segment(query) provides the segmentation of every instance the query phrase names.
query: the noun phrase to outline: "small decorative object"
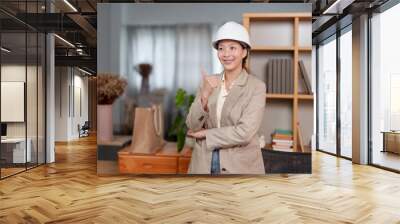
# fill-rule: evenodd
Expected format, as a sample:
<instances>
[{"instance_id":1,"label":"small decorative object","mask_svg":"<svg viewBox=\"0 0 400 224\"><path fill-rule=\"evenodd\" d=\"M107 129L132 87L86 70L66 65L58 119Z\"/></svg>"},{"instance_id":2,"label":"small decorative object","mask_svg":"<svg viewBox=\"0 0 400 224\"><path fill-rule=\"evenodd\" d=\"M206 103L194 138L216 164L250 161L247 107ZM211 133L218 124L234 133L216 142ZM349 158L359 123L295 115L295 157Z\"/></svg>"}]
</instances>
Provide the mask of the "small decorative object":
<instances>
[{"instance_id":1,"label":"small decorative object","mask_svg":"<svg viewBox=\"0 0 400 224\"><path fill-rule=\"evenodd\" d=\"M140 91L138 98L138 106L141 107L150 107L151 105L151 99L150 88L149 77L152 71L152 65L147 63L142 63L135 66L134 69L139 73L142 78L141 86Z\"/></svg>"},{"instance_id":2,"label":"small decorative object","mask_svg":"<svg viewBox=\"0 0 400 224\"><path fill-rule=\"evenodd\" d=\"M98 99L97 116L97 140L100 142L104 142L111 141L113 137L112 107L112 105L117 98L122 95L127 84L127 82L123 79L119 78L119 76L114 74L97 74L97 95Z\"/></svg>"},{"instance_id":3,"label":"small decorative object","mask_svg":"<svg viewBox=\"0 0 400 224\"><path fill-rule=\"evenodd\" d=\"M185 121L186 117L188 114L190 107L196 97L192 93L191 95L187 95L186 91L180 88L177 92L176 94L175 101L177 112L174 122L171 128L169 129L168 134L169 137L176 137L177 141L177 148L178 152L181 152L185 144L186 139L187 127Z\"/></svg>"},{"instance_id":4,"label":"small decorative object","mask_svg":"<svg viewBox=\"0 0 400 224\"><path fill-rule=\"evenodd\" d=\"M152 65L147 63L142 63L135 66L135 70L141 75L142 79L140 93L148 94L150 90L149 81L149 77L152 71Z\"/></svg>"},{"instance_id":5,"label":"small decorative object","mask_svg":"<svg viewBox=\"0 0 400 224\"><path fill-rule=\"evenodd\" d=\"M126 80L118 77L120 76L113 74L98 74L97 77L97 86L98 100L98 104L103 105L108 105L113 104L116 99L123 94L125 88L127 84Z\"/></svg>"}]
</instances>

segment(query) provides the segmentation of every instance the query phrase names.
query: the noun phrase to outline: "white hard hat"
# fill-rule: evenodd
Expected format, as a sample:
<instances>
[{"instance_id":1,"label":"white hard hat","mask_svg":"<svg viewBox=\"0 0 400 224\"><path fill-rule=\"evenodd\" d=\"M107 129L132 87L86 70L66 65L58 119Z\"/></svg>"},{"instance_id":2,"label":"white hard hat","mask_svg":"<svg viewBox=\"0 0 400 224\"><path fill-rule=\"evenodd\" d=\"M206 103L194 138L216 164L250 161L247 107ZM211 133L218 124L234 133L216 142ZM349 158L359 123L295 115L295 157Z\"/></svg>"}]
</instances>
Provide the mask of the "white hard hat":
<instances>
[{"instance_id":1,"label":"white hard hat","mask_svg":"<svg viewBox=\"0 0 400 224\"><path fill-rule=\"evenodd\" d=\"M218 42L221 40L227 40L225 39L238 41L246 45L250 48L251 48L251 46L249 38L249 34L245 27L238 23L231 21L230 21L221 26L217 32L216 38L215 39L212 44L215 49L219 48L218 47Z\"/></svg>"}]
</instances>

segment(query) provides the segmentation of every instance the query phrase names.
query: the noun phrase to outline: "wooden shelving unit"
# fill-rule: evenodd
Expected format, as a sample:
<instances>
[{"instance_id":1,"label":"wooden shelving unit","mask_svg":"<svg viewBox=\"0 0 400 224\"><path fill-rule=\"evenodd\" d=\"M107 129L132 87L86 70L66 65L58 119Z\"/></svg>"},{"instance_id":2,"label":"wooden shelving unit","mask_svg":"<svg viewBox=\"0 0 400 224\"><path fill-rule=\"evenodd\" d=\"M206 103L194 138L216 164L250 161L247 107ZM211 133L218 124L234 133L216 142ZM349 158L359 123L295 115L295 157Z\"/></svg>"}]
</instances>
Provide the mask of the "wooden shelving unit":
<instances>
[{"instance_id":1,"label":"wooden shelving unit","mask_svg":"<svg viewBox=\"0 0 400 224\"><path fill-rule=\"evenodd\" d=\"M271 94L267 93L266 96L267 99L293 99L294 97L294 95L292 94ZM314 96L313 95L303 94L298 94L298 99L301 100L313 100L314 98Z\"/></svg>"},{"instance_id":2,"label":"wooden shelving unit","mask_svg":"<svg viewBox=\"0 0 400 224\"><path fill-rule=\"evenodd\" d=\"M302 52L311 52L312 51L312 47L299 47L298 50Z\"/></svg>"},{"instance_id":3,"label":"wooden shelving unit","mask_svg":"<svg viewBox=\"0 0 400 224\"><path fill-rule=\"evenodd\" d=\"M251 50L252 51L279 51L277 52L282 51L294 51L294 48L292 47L281 47L277 46L279 47L269 46L253 46Z\"/></svg>"},{"instance_id":4,"label":"wooden shelving unit","mask_svg":"<svg viewBox=\"0 0 400 224\"><path fill-rule=\"evenodd\" d=\"M301 100L313 100L314 98L314 96L312 95L298 94L298 99Z\"/></svg>"},{"instance_id":5,"label":"wooden shelving unit","mask_svg":"<svg viewBox=\"0 0 400 224\"><path fill-rule=\"evenodd\" d=\"M268 20L282 20L286 19L287 20L291 20L294 18L299 18L299 19L311 21L312 20L311 13L299 12L301 13L245 13L243 17L251 18L253 20L263 20L261 21Z\"/></svg>"},{"instance_id":6,"label":"wooden shelving unit","mask_svg":"<svg viewBox=\"0 0 400 224\"><path fill-rule=\"evenodd\" d=\"M293 99L294 95L293 97L293 94L271 94L267 93L266 96L267 99Z\"/></svg>"},{"instance_id":7,"label":"wooden shelving unit","mask_svg":"<svg viewBox=\"0 0 400 224\"><path fill-rule=\"evenodd\" d=\"M298 145L299 141L298 136L297 124L300 120L301 131L303 136L302 141L306 133L305 139L311 139L310 132L312 133L312 124L310 129L303 130L303 124L299 116L307 116L307 121L312 120L313 115L312 110L314 95L299 93L299 67L298 63L301 56L311 57L312 48L311 39L311 33L306 29L310 29L312 16L311 13L245 13L243 16L243 24L249 32L251 41L254 46L251 50L247 63L247 67L252 71L252 61L256 53L258 56L257 62L260 68L258 68L259 74L254 74L260 76L266 76L262 66L266 66L267 60L264 65L260 65L263 59L259 57L263 57L267 58L275 55L279 57L288 56L293 59L293 94L287 94L266 93L267 107L277 103L279 105L286 103L291 103L291 127L293 134L293 147L294 151L298 151ZM299 112L299 102L301 107L308 107L305 111ZM311 71L311 62L308 66L309 74ZM290 113L287 111L282 111L284 115ZM272 134L273 133L265 133L265 137ZM271 127L267 130L272 130L272 128L281 128L279 127ZM300 44L300 37L302 43L306 42L308 44ZM261 27L265 24L265 28ZM278 107L277 111L281 110ZM265 37L263 40L263 34ZM268 122L266 125L270 125Z\"/></svg>"}]
</instances>

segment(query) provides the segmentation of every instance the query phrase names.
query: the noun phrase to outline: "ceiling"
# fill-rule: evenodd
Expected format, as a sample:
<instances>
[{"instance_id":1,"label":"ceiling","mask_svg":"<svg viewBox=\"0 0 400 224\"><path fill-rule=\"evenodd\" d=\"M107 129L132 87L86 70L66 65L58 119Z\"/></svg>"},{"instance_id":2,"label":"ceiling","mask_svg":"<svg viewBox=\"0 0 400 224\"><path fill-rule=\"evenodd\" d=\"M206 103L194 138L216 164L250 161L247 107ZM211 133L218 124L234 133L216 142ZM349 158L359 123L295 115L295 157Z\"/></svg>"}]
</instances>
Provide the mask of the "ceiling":
<instances>
[{"instance_id":1,"label":"ceiling","mask_svg":"<svg viewBox=\"0 0 400 224\"><path fill-rule=\"evenodd\" d=\"M340 0L340 4L335 4L335 0L192 0L188 1L180 0L127 0L123 1L117 0L47 0L48 4L46 9L46 0L0 0L0 27L3 33L2 38L2 46L12 47L15 55L25 55L25 36L24 38L25 27L32 31L47 32L55 32L60 38L55 38L56 51L56 65L82 66L96 72L96 50L97 38L96 34L97 24L97 14L96 7L97 3L137 3L154 2L152 3L183 2L251 2L258 3L262 2L277 3L312 3L313 17L313 38L317 40L320 36L329 35L325 32L331 27L340 19L348 15L354 16L363 11L374 8L386 2L388 0ZM36 47L35 43L31 43L31 36L28 40L28 46L27 50L28 54L35 51ZM75 46L73 47L61 39L66 40ZM54 12L48 14L50 6Z\"/></svg>"}]
</instances>

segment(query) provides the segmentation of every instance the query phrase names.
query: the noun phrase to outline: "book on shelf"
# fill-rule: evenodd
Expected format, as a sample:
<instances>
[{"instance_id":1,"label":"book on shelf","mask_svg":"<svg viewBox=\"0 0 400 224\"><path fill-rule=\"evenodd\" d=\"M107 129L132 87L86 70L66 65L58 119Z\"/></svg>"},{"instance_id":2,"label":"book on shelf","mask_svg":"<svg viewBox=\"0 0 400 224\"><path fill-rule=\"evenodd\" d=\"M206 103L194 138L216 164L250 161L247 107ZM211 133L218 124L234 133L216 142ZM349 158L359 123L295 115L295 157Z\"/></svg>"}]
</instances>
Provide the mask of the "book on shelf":
<instances>
[{"instance_id":1,"label":"book on shelf","mask_svg":"<svg viewBox=\"0 0 400 224\"><path fill-rule=\"evenodd\" d=\"M279 72L278 69L278 59L274 59L273 62L273 93L278 93L279 89L278 88L279 83L277 82L279 82L278 77L279 79L278 72Z\"/></svg>"},{"instance_id":2,"label":"book on shelf","mask_svg":"<svg viewBox=\"0 0 400 224\"><path fill-rule=\"evenodd\" d=\"M270 92L269 91L268 84L269 84L268 80L269 74L269 70L268 72L269 68L269 63L267 63L266 66L265 71L266 71L265 75L266 73L265 77L266 89L266 93Z\"/></svg>"},{"instance_id":3,"label":"book on shelf","mask_svg":"<svg viewBox=\"0 0 400 224\"><path fill-rule=\"evenodd\" d=\"M293 140L289 140L277 138L275 138L272 140L272 144L287 145L293 145Z\"/></svg>"},{"instance_id":4,"label":"book on shelf","mask_svg":"<svg viewBox=\"0 0 400 224\"><path fill-rule=\"evenodd\" d=\"M294 82L293 77L293 63L292 59L288 59L288 68L289 84L289 89L288 93L291 94L293 94L294 83L292 82Z\"/></svg>"},{"instance_id":5,"label":"book on shelf","mask_svg":"<svg viewBox=\"0 0 400 224\"><path fill-rule=\"evenodd\" d=\"M273 81L272 83L273 79L273 65L272 60L269 60L267 64L267 79L266 79L268 83L267 84L267 93L272 93L273 91Z\"/></svg>"},{"instance_id":6,"label":"book on shelf","mask_svg":"<svg viewBox=\"0 0 400 224\"><path fill-rule=\"evenodd\" d=\"M272 61L269 61L268 72L269 76L268 74L268 93L273 93L273 66Z\"/></svg>"},{"instance_id":7,"label":"book on shelf","mask_svg":"<svg viewBox=\"0 0 400 224\"><path fill-rule=\"evenodd\" d=\"M281 75L282 77L282 83L281 88L282 86L281 92L283 93L287 93L287 87L286 89L288 82L286 72L287 68L285 67L287 66L286 63L286 59L281 59L281 63L282 71Z\"/></svg>"},{"instance_id":8,"label":"book on shelf","mask_svg":"<svg viewBox=\"0 0 400 224\"><path fill-rule=\"evenodd\" d=\"M274 59L275 64L274 65L274 70L275 68L274 75L274 93L279 93L279 84L280 86L279 78L279 74L280 70L279 65L279 59Z\"/></svg>"},{"instance_id":9,"label":"book on shelf","mask_svg":"<svg viewBox=\"0 0 400 224\"><path fill-rule=\"evenodd\" d=\"M273 137L273 138L277 139L286 140L293 140L293 136L291 135L274 134Z\"/></svg>"},{"instance_id":10,"label":"book on shelf","mask_svg":"<svg viewBox=\"0 0 400 224\"><path fill-rule=\"evenodd\" d=\"M309 76L307 72L304 64L302 60L299 61L300 75L301 77L307 94L312 94L311 84L309 78Z\"/></svg>"},{"instance_id":11,"label":"book on shelf","mask_svg":"<svg viewBox=\"0 0 400 224\"><path fill-rule=\"evenodd\" d=\"M275 129L273 134L278 134L289 135L293 135L293 132L291 130L281 129Z\"/></svg>"},{"instance_id":12,"label":"book on shelf","mask_svg":"<svg viewBox=\"0 0 400 224\"><path fill-rule=\"evenodd\" d=\"M275 93L276 89L275 91L276 80L274 79L276 79L275 75L276 71L275 64L275 59L272 59L271 62L271 93Z\"/></svg>"},{"instance_id":13,"label":"book on shelf","mask_svg":"<svg viewBox=\"0 0 400 224\"><path fill-rule=\"evenodd\" d=\"M288 82L290 82L289 77L290 79L288 72L289 72L288 61L290 59L284 59L284 66L285 70L284 71L284 75L283 73L285 80L284 91L285 93L289 93L289 87L290 83Z\"/></svg>"},{"instance_id":14,"label":"book on shelf","mask_svg":"<svg viewBox=\"0 0 400 224\"><path fill-rule=\"evenodd\" d=\"M293 94L293 66L292 59L288 58L271 58L268 62L266 68L267 93L282 94Z\"/></svg>"},{"instance_id":15,"label":"book on shelf","mask_svg":"<svg viewBox=\"0 0 400 224\"><path fill-rule=\"evenodd\" d=\"M266 87L267 93L271 93L272 91L272 79L271 74L272 76L272 64L270 59L267 64L266 71Z\"/></svg>"},{"instance_id":16,"label":"book on shelf","mask_svg":"<svg viewBox=\"0 0 400 224\"><path fill-rule=\"evenodd\" d=\"M272 91L272 76L271 78L272 72L272 65L271 61L268 61L266 68L266 89L267 93L271 93Z\"/></svg>"},{"instance_id":17,"label":"book on shelf","mask_svg":"<svg viewBox=\"0 0 400 224\"><path fill-rule=\"evenodd\" d=\"M272 145L272 149L278 151L280 151L293 152L293 148L289 147L281 147Z\"/></svg>"}]
</instances>

